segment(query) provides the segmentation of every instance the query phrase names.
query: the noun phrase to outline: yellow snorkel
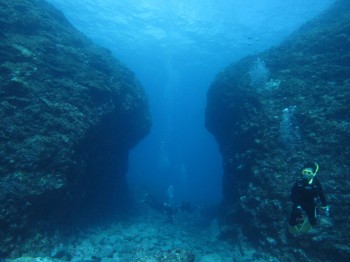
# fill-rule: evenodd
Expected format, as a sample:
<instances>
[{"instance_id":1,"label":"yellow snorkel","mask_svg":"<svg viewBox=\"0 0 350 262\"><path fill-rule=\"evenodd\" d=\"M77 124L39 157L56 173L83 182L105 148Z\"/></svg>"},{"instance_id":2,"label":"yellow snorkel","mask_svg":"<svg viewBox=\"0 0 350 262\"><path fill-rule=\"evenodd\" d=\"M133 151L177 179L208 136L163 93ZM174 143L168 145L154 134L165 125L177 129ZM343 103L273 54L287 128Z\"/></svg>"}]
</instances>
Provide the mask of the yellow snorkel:
<instances>
[{"instance_id":1,"label":"yellow snorkel","mask_svg":"<svg viewBox=\"0 0 350 262\"><path fill-rule=\"evenodd\" d=\"M317 163L316 162L314 163L316 168L314 173L313 173L312 177L309 182L310 186L313 182L314 178L316 175L318 171L319 167Z\"/></svg>"}]
</instances>

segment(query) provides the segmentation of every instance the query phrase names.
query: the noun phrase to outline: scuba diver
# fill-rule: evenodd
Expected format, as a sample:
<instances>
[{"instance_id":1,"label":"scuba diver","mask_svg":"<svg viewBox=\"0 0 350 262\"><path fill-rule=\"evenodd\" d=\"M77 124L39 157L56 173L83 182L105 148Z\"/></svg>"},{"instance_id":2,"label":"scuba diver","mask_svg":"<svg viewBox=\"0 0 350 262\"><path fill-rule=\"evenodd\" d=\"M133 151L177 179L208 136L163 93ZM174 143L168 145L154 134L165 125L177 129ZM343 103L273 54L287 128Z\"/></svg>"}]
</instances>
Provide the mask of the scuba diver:
<instances>
[{"instance_id":1,"label":"scuba diver","mask_svg":"<svg viewBox=\"0 0 350 262\"><path fill-rule=\"evenodd\" d=\"M143 200L139 201L139 203L147 203L149 206L158 211L165 214L167 219L165 220L167 221L164 222L173 224L173 218L175 214L177 211L176 207L171 203L167 202L163 202L156 199L151 195L150 194L146 194Z\"/></svg>"},{"instance_id":2,"label":"scuba diver","mask_svg":"<svg viewBox=\"0 0 350 262\"><path fill-rule=\"evenodd\" d=\"M167 189L166 201L161 201L152 196L153 195L147 194L145 195L143 200L139 201L139 203L146 203L151 207L156 210L166 215L166 221L164 222L168 223L173 224L174 220L173 220L176 213L183 212L191 213L197 209L197 207L192 205L188 202L186 201L182 201L180 205L175 205L175 196L174 192L175 190L174 188L171 184Z\"/></svg>"},{"instance_id":3,"label":"scuba diver","mask_svg":"<svg viewBox=\"0 0 350 262\"><path fill-rule=\"evenodd\" d=\"M311 230L313 226L317 224L316 217L316 199L320 199L323 208L328 212L329 210L323 190L322 186L317 177L316 177L319 167L317 163L311 163L304 166L302 170L302 177L296 181L292 188L291 195L291 199L293 203L293 206L289 222L289 232L293 234L301 233L305 233ZM302 211L304 211L307 217L305 220L303 220Z\"/></svg>"}]
</instances>

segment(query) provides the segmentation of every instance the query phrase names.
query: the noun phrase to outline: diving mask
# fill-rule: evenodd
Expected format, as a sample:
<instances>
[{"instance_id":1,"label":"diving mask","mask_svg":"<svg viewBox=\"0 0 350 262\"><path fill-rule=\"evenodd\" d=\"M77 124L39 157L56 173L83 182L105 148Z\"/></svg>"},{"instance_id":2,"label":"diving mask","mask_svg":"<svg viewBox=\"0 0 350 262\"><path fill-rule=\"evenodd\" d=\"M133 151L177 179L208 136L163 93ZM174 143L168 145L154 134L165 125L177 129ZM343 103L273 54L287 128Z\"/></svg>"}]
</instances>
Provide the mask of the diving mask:
<instances>
[{"instance_id":1,"label":"diving mask","mask_svg":"<svg viewBox=\"0 0 350 262\"><path fill-rule=\"evenodd\" d=\"M312 168L306 168L302 170L302 174L305 179L309 180L309 184L312 184L315 176L316 176L317 172L319 168L318 164L316 162L315 165L315 171L314 173Z\"/></svg>"}]
</instances>

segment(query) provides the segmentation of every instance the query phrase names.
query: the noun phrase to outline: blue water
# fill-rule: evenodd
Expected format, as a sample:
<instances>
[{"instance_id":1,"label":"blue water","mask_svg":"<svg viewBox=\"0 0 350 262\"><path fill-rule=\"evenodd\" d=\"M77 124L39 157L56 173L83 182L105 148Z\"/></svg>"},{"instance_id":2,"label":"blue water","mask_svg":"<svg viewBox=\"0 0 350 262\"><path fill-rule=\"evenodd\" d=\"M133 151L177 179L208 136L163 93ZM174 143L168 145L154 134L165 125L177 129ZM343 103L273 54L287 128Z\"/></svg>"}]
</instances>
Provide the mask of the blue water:
<instances>
[{"instance_id":1,"label":"blue water","mask_svg":"<svg viewBox=\"0 0 350 262\"><path fill-rule=\"evenodd\" d=\"M168 185L173 184L177 201L184 200L206 202L216 202L222 199L221 188L222 167L219 149L214 139L204 128L204 117L207 89L217 73L229 64L244 56L256 53L278 44L301 25L321 12L331 4L334 0L174 0L56 0L48 0L64 12L72 24L95 42L111 50L115 56L134 72L147 92L153 121L152 131L130 154L128 178L131 185L137 184L154 193L166 192Z\"/></svg>"}]
</instances>

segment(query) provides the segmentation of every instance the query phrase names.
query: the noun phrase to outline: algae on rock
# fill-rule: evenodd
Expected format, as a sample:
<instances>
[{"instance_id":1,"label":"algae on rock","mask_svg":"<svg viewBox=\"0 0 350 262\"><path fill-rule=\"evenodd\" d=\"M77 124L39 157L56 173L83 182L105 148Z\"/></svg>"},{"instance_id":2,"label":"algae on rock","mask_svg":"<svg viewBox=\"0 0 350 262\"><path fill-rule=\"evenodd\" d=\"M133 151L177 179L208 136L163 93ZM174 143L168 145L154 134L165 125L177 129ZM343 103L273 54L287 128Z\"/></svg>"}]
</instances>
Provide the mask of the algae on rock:
<instances>
[{"instance_id":1,"label":"algae on rock","mask_svg":"<svg viewBox=\"0 0 350 262\"><path fill-rule=\"evenodd\" d=\"M0 237L10 241L0 243L0 255L10 252L30 225L46 217L52 219L71 219L73 213L98 215L98 209L111 210L119 206L127 199L126 173L129 150L149 132L150 120L147 101L143 90L132 72L120 64L109 51L97 46L70 25L62 13L43 0L2 0L0 6L0 117L0 209L6 212L0 212Z\"/></svg>"}]
</instances>

